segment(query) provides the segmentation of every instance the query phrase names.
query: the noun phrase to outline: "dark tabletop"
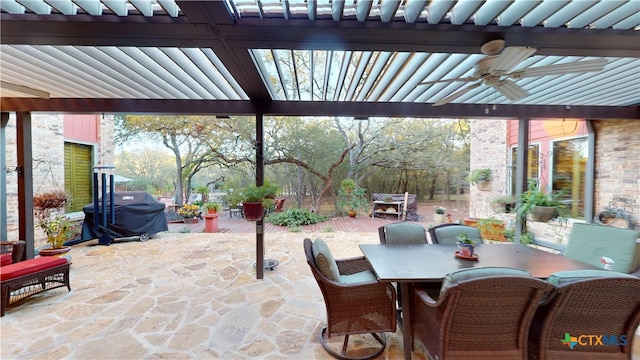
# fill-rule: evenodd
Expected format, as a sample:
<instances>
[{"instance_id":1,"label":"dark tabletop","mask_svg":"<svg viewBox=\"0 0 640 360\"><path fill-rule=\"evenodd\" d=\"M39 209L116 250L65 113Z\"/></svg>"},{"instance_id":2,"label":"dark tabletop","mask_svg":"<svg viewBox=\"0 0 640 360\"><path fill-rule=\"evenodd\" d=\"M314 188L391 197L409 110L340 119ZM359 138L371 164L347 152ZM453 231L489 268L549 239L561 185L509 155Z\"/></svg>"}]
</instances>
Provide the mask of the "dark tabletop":
<instances>
[{"instance_id":1,"label":"dark tabletop","mask_svg":"<svg viewBox=\"0 0 640 360\"><path fill-rule=\"evenodd\" d=\"M545 279L552 273L559 271L590 269L600 269L591 265L578 261L531 247L517 244L485 244L476 246L475 253L479 256L477 261L458 259L453 255L457 249L457 245L426 244L422 245L396 245L364 244L359 247L370 263L379 279L383 281L408 282L440 282L446 274L464 268L496 266L518 268L528 270L533 277Z\"/></svg>"}]
</instances>

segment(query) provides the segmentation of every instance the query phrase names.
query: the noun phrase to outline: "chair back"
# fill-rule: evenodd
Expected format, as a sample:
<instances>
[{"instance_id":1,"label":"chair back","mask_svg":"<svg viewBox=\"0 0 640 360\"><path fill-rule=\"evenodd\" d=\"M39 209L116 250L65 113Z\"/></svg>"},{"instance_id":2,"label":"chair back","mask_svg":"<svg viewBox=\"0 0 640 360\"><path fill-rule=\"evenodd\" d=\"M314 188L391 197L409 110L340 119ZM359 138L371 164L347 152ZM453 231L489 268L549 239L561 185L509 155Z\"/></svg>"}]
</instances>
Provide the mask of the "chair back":
<instances>
[{"instance_id":1,"label":"chair back","mask_svg":"<svg viewBox=\"0 0 640 360\"><path fill-rule=\"evenodd\" d=\"M442 224L429 228L429 233L433 244L456 244L457 236L461 234L466 234L468 238L475 242L476 246L483 243L480 231L475 227L459 224Z\"/></svg>"},{"instance_id":2,"label":"chair back","mask_svg":"<svg viewBox=\"0 0 640 360\"><path fill-rule=\"evenodd\" d=\"M381 244L403 244L407 245L412 244L424 244L428 243L425 228L421 225L409 222L397 222L395 223L387 224L378 228L378 231Z\"/></svg>"},{"instance_id":3,"label":"chair back","mask_svg":"<svg viewBox=\"0 0 640 360\"><path fill-rule=\"evenodd\" d=\"M532 359L630 359L634 334L640 322L640 279L629 275L624 277L604 277L580 280L559 285L556 289L556 294L548 304L539 308L532 323L529 337L530 345L530 354ZM596 344L596 339L578 338L582 335L591 335L600 336L600 340Z\"/></svg>"},{"instance_id":4,"label":"chair back","mask_svg":"<svg viewBox=\"0 0 640 360\"><path fill-rule=\"evenodd\" d=\"M608 226L579 223L574 223L571 230L566 248L563 255L595 266L601 267L601 257L605 256L611 258L614 262L611 266L611 270L624 273L631 273L640 267L640 244L636 241L638 237L638 232L630 229L624 229Z\"/></svg>"},{"instance_id":5,"label":"chair back","mask_svg":"<svg viewBox=\"0 0 640 360\"><path fill-rule=\"evenodd\" d=\"M527 339L530 322L541 299L553 289L553 285L541 280L523 276L490 276L463 281L449 287L441 294L437 302L426 295L427 301L418 290L413 293L411 325L412 331L423 342L431 358L450 359L471 359L475 358L498 359L526 359L527 351Z\"/></svg>"}]
</instances>

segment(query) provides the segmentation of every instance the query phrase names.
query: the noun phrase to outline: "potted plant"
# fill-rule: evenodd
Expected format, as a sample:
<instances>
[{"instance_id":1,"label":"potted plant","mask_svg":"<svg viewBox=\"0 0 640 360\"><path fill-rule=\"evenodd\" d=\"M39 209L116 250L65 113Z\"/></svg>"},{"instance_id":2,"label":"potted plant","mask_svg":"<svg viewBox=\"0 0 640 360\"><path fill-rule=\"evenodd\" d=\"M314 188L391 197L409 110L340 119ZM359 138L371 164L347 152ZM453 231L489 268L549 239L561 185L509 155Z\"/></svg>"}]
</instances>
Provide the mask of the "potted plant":
<instances>
[{"instance_id":1,"label":"potted plant","mask_svg":"<svg viewBox=\"0 0 640 360\"><path fill-rule=\"evenodd\" d=\"M183 217L184 223L191 223L198 222L198 218L197 217L200 213L200 208L198 205L194 204L185 204L179 209L178 210L178 214Z\"/></svg>"},{"instance_id":2,"label":"potted plant","mask_svg":"<svg viewBox=\"0 0 640 360\"><path fill-rule=\"evenodd\" d=\"M469 182L473 185L477 185L479 189L485 189L489 182L492 178L492 173L491 169L485 168L477 169L471 171L467 178Z\"/></svg>"},{"instance_id":3,"label":"potted plant","mask_svg":"<svg viewBox=\"0 0 640 360\"><path fill-rule=\"evenodd\" d=\"M505 196L501 196L492 200L491 205L494 210L498 212L506 213L510 213L515 207L516 201L515 197L507 195Z\"/></svg>"},{"instance_id":4,"label":"potted plant","mask_svg":"<svg viewBox=\"0 0 640 360\"><path fill-rule=\"evenodd\" d=\"M37 195L33 199L34 215L36 224L42 229L47 238L47 242L50 246L50 249L41 249L39 254L44 256L51 255L55 255L68 252L71 248L68 246L64 246L65 242L71 238L72 234L72 222L68 220L64 214L64 207L70 202L71 198L66 192L59 190L45 192Z\"/></svg>"},{"instance_id":5,"label":"potted plant","mask_svg":"<svg viewBox=\"0 0 640 360\"><path fill-rule=\"evenodd\" d=\"M203 208L207 210L208 214L215 214L222 210L222 207L220 203L208 202L203 205Z\"/></svg>"},{"instance_id":6,"label":"potted plant","mask_svg":"<svg viewBox=\"0 0 640 360\"><path fill-rule=\"evenodd\" d=\"M546 222L561 215L564 211L564 206L557 198L560 194L547 194L537 189L535 184L530 184L529 189L522 194L521 200L516 209L517 216L524 222L528 217L533 221Z\"/></svg>"},{"instance_id":7,"label":"potted plant","mask_svg":"<svg viewBox=\"0 0 640 360\"><path fill-rule=\"evenodd\" d=\"M349 193L355 189L356 188L356 184L355 180L348 178L346 178L342 180L340 184L340 189L347 193Z\"/></svg>"},{"instance_id":8,"label":"potted plant","mask_svg":"<svg viewBox=\"0 0 640 360\"><path fill-rule=\"evenodd\" d=\"M445 222L445 214L446 208L439 206L435 206L434 209L435 210L434 217L434 222L437 224L441 224Z\"/></svg>"},{"instance_id":9,"label":"potted plant","mask_svg":"<svg viewBox=\"0 0 640 360\"><path fill-rule=\"evenodd\" d=\"M347 210L349 217L355 217L358 210L365 210L369 209L369 204L366 193L366 189L356 186L354 181L350 179L346 179L341 182L341 186L338 192L338 202L340 207Z\"/></svg>"},{"instance_id":10,"label":"potted plant","mask_svg":"<svg viewBox=\"0 0 640 360\"><path fill-rule=\"evenodd\" d=\"M241 193L242 195L243 210L246 219L250 221L256 221L264 217L265 209L269 209L274 207L275 203L274 199L276 195L280 190L278 186L267 181L265 181L263 185L259 186L252 184L244 188Z\"/></svg>"},{"instance_id":11,"label":"potted plant","mask_svg":"<svg viewBox=\"0 0 640 360\"><path fill-rule=\"evenodd\" d=\"M473 257L474 254L475 244L466 234L459 234L456 238L456 243L458 247L458 254L462 257Z\"/></svg>"}]
</instances>

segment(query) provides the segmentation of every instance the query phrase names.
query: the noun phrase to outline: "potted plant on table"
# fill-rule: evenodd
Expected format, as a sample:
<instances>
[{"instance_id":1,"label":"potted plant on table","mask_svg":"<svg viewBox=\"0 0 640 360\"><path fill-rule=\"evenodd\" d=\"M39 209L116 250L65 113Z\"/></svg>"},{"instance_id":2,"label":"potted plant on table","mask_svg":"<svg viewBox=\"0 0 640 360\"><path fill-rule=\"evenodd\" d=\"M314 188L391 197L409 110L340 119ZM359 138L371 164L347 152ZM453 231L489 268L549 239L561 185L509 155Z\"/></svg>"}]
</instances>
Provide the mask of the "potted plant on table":
<instances>
[{"instance_id":1,"label":"potted plant on table","mask_svg":"<svg viewBox=\"0 0 640 360\"><path fill-rule=\"evenodd\" d=\"M347 210L349 217L356 217L357 211L360 210L365 210L369 209L369 204L366 193L366 189L356 186L351 186L351 184L356 184L350 179L346 179L341 182L341 186L338 192L338 203L340 207Z\"/></svg>"},{"instance_id":2,"label":"potted plant on table","mask_svg":"<svg viewBox=\"0 0 640 360\"><path fill-rule=\"evenodd\" d=\"M475 243L465 234L460 234L456 237L456 241L458 248L458 254L462 257L473 257L475 248Z\"/></svg>"},{"instance_id":3,"label":"potted plant on table","mask_svg":"<svg viewBox=\"0 0 640 360\"><path fill-rule=\"evenodd\" d=\"M265 180L263 185L259 186L252 184L246 187L241 191L241 195L243 206L243 210L245 218L250 221L256 221L262 219L266 209L272 209L275 205L275 196L281 190L278 186Z\"/></svg>"}]
</instances>

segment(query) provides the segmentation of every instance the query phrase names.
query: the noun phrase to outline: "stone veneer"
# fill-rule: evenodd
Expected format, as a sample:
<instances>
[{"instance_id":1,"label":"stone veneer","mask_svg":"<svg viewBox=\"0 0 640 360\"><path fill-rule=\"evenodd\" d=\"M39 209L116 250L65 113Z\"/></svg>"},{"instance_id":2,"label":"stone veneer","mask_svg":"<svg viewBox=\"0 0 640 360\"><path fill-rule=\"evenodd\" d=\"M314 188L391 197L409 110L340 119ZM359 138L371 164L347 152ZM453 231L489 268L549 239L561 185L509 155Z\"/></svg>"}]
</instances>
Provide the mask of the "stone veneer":
<instances>
[{"instance_id":1,"label":"stone veneer","mask_svg":"<svg viewBox=\"0 0 640 360\"><path fill-rule=\"evenodd\" d=\"M64 169L64 114L31 114L32 130L33 182L33 190L34 194L45 191L65 188ZM95 157L98 166L104 164L110 165L114 164L114 123L112 115L101 116L98 135L98 142L95 146L97 150ZM17 172L8 172L7 177L7 241L17 241L19 236L18 199ZM6 153L7 168L11 169L17 167L16 126L15 114L11 113L6 129L6 138L7 142ZM35 249L42 248L46 243L46 239L41 231L36 227L35 232Z\"/></svg>"},{"instance_id":2,"label":"stone veneer","mask_svg":"<svg viewBox=\"0 0 640 360\"><path fill-rule=\"evenodd\" d=\"M595 134L595 190L594 209L596 213L614 203L629 213L635 229L640 231L640 120L602 120L592 122ZM503 120L471 120L471 170L482 168L490 168L494 174L488 191L479 190L476 186L471 186L469 214L471 217L484 218L495 217L509 222L515 220L513 215L495 213L490 206L492 199L506 193L508 170L507 122ZM565 221L554 220L548 223L528 222L528 230L535 234L536 239L557 244L561 246L565 246L573 223L584 221L569 219Z\"/></svg>"},{"instance_id":3,"label":"stone veneer","mask_svg":"<svg viewBox=\"0 0 640 360\"><path fill-rule=\"evenodd\" d=\"M469 216L475 218L487 218L495 216L495 212L491 208L491 200L497 197L507 193L509 158L509 149L507 145L507 126L508 122L503 120L482 120L471 120L471 137L470 170L489 168L492 172L492 181L490 181L486 189L476 185L471 185L470 192L470 199Z\"/></svg>"}]
</instances>

